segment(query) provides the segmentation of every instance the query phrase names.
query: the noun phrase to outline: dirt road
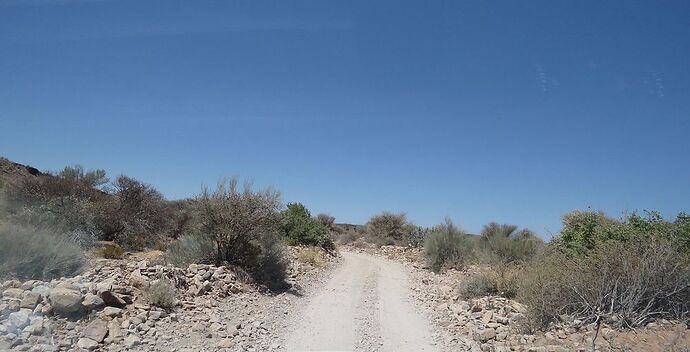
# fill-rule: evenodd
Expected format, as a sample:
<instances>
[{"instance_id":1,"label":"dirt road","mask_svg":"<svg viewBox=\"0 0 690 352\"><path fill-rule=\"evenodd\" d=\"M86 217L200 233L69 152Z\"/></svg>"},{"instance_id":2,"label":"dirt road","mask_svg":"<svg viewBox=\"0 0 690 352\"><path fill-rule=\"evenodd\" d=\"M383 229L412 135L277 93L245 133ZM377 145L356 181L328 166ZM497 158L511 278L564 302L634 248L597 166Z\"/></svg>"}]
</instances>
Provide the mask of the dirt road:
<instances>
[{"instance_id":1,"label":"dirt road","mask_svg":"<svg viewBox=\"0 0 690 352\"><path fill-rule=\"evenodd\" d=\"M343 251L343 263L334 272L323 288L319 290L310 298L306 300L306 304L297 315L287 336L285 348L289 351L438 351L432 338L430 324L416 309L408 291L407 272L400 264L364 254Z\"/></svg>"}]
</instances>

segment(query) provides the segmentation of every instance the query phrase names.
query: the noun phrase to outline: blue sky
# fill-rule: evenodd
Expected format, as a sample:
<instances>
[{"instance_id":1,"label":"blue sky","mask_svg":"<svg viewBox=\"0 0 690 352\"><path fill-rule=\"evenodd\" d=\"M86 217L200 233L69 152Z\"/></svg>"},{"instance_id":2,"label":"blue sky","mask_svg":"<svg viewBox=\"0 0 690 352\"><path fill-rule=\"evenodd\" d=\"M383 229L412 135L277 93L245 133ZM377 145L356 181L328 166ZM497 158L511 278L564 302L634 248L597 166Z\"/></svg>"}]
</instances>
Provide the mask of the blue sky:
<instances>
[{"instance_id":1,"label":"blue sky","mask_svg":"<svg viewBox=\"0 0 690 352\"><path fill-rule=\"evenodd\" d=\"M44 169L55 170L72 163L107 170L110 175L127 174L154 185L171 199L195 195L203 184L212 185L223 175L237 175L281 190L285 201L303 201L314 213L329 212L340 221L360 223L381 210L402 211L420 225L433 225L447 215L473 233L489 221L508 222L531 228L546 238L559 230L562 213L590 207L620 216L625 211L656 209L668 216L690 208L690 115L690 2L684 1L432 1L210 1L4 0L0 2L0 155Z\"/></svg>"}]
</instances>

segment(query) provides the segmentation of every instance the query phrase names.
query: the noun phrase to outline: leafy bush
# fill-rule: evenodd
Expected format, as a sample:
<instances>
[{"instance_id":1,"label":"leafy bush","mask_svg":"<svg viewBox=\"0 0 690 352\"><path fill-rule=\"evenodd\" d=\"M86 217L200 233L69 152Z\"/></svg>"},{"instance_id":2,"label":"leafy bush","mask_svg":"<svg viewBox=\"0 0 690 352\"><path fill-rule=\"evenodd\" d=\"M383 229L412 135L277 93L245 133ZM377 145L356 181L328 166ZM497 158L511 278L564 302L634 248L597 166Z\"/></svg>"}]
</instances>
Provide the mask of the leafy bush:
<instances>
[{"instance_id":1,"label":"leafy bush","mask_svg":"<svg viewBox=\"0 0 690 352\"><path fill-rule=\"evenodd\" d=\"M68 238L68 236L56 233L51 229L4 225L0 224L0 277L16 277L22 279L35 279L48 280L56 278L74 276L80 273L85 263L85 258L79 246Z\"/></svg>"},{"instance_id":2,"label":"leafy bush","mask_svg":"<svg viewBox=\"0 0 690 352\"><path fill-rule=\"evenodd\" d=\"M174 284L167 279L161 279L154 281L144 289L144 297L150 304L168 310L172 310L175 306L178 294L178 292Z\"/></svg>"},{"instance_id":3,"label":"leafy bush","mask_svg":"<svg viewBox=\"0 0 690 352\"><path fill-rule=\"evenodd\" d=\"M620 327L636 327L658 318L670 318L687 320L690 309L690 258L673 241L662 238L652 238L639 241L608 240L597 244L585 253L572 253L555 250L531 266L522 279L519 299L529 306L531 319L537 327L544 327L565 314L587 323L599 320Z\"/></svg>"},{"instance_id":4,"label":"leafy bush","mask_svg":"<svg viewBox=\"0 0 690 352\"><path fill-rule=\"evenodd\" d=\"M194 263L210 263L215 259L216 249L214 244L207 236L195 235L185 235L170 244L167 249L165 257L166 262L179 267L184 267Z\"/></svg>"},{"instance_id":5,"label":"leafy bush","mask_svg":"<svg viewBox=\"0 0 690 352\"><path fill-rule=\"evenodd\" d=\"M460 229L455 226L450 219L446 219L444 223L433 228L430 235L426 239L424 245L424 253L432 271L438 272L445 267L455 268L459 269L463 267L471 255L472 250L472 246L466 234Z\"/></svg>"},{"instance_id":6,"label":"leafy bush","mask_svg":"<svg viewBox=\"0 0 690 352\"><path fill-rule=\"evenodd\" d=\"M225 262L246 267L253 267L257 262L257 258L261 252L262 248L259 241L266 241L265 234L275 233L279 225L281 203L279 193L271 189L258 192L252 191L249 184L245 184L244 190L238 190L238 183L236 177L219 183L215 191L204 189L198 198L199 214L202 232L209 240L213 242L216 250L214 261L219 265Z\"/></svg>"},{"instance_id":7,"label":"leafy bush","mask_svg":"<svg viewBox=\"0 0 690 352\"><path fill-rule=\"evenodd\" d=\"M333 243L330 237L328 228L319 221L311 217L309 210L305 206L300 203L290 203L282 214L281 219L281 227L287 238L288 244L293 245L299 245L320 246L329 249L333 249Z\"/></svg>"},{"instance_id":8,"label":"leafy bush","mask_svg":"<svg viewBox=\"0 0 690 352\"><path fill-rule=\"evenodd\" d=\"M124 251L121 247L117 245L110 244L105 246L101 249L101 254L103 258L110 259L120 259L124 256Z\"/></svg>"}]
</instances>

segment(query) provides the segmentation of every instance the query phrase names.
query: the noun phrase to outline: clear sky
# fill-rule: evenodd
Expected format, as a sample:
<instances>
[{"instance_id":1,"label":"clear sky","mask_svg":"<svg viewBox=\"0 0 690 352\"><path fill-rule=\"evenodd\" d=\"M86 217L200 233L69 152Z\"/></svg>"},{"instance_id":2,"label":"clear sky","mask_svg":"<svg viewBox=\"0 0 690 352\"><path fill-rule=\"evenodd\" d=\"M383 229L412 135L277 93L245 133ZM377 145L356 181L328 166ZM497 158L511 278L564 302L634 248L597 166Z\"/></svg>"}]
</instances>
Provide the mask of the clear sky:
<instances>
[{"instance_id":1,"label":"clear sky","mask_svg":"<svg viewBox=\"0 0 690 352\"><path fill-rule=\"evenodd\" d=\"M107 170L110 175L127 174L152 184L172 199L195 195L203 184L213 185L223 175L238 175L281 190L285 201L303 201L314 213L329 212L340 221L360 223L381 210L402 211L420 225L433 225L448 216L473 233L490 221L514 223L548 237L559 230L561 214L590 206L618 216L624 211L655 209L668 216L690 208L690 7L689 1L323 1L210 1L0 0L0 156L52 171L74 163Z\"/></svg>"}]
</instances>

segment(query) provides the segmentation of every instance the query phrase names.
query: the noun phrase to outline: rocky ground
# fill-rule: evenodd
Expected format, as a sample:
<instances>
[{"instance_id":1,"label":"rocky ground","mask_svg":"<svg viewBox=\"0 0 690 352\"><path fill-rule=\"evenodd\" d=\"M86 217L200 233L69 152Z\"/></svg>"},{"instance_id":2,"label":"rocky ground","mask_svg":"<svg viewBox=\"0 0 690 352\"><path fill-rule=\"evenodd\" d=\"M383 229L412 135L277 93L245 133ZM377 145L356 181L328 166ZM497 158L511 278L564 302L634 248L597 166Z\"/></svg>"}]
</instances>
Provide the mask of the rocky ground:
<instances>
[{"instance_id":1,"label":"rocky ground","mask_svg":"<svg viewBox=\"0 0 690 352\"><path fill-rule=\"evenodd\" d=\"M78 277L50 282L32 281L6 281L1 285L2 299L0 306L0 351L124 351L268 351L282 349L282 334L294 303L321 275L336 259L324 255L318 266L298 261L294 248L291 257L290 280L294 289L278 294L274 294L248 282L246 273L239 269L201 265L191 265L185 269L153 264L152 260L95 260L88 271ZM148 304L145 298L145 286L163 277L177 286L177 301L174 310L165 310Z\"/></svg>"},{"instance_id":2,"label":"rocky ground","mask_svg":"<svg viewBox=\"0 0 690 352\"><path fill-rule=\"evenodd\" d=\"M0 351L280 351L289 350L424 351L633 351L689 351L690 335L685 325L664 321L652 323L641 329L620 331L605 326L585 325L574 323L554 326L547 332L528 333L523 325L525 307L513 300L493 296L467 300L460 299L455 288L477 268L434 274L424 267L418 250L398 247L366 248L348 248L342 250L343 255L337 258L324 255L315 258L313 251L302 257L300 249L291 249L290 279L293 289L279 294L271 293L252 283L241 269L194 264L184 269L157 264L156 254L148 253L121 260L94 259L86 272L78 277L49 282L8 280L0 285ZM146 287L161 278L173 283L177 290L175 308L167 310L153 306L146 299Z\"/></svg>"},{"instance_id":3,"label":"rocky ground","mask_svg":"<svg viewBox=\"0 0 690 352\"><path fill-rule=\"evenodd\" d=\"M359 247L358 251L380 256L403 263L409 269L412 291L419 305L424 307L427 315L434 321L443 344L448 351L632 351L690 351L690 331L685 324L667 321L652 322L642 329L621 331L602 325L598 332L595 324L583 325L578 322L556 326L545 332L529 333L525 332L524 315L525 307L513 300L491 296L468 300L464 300L459 297L456 290L460 282L468 278L477 268L472 266L463 272L452 270L437 275L425 268L420 250L412 248L385 246L379 249Z\"/></svg>"}]
</instances>

